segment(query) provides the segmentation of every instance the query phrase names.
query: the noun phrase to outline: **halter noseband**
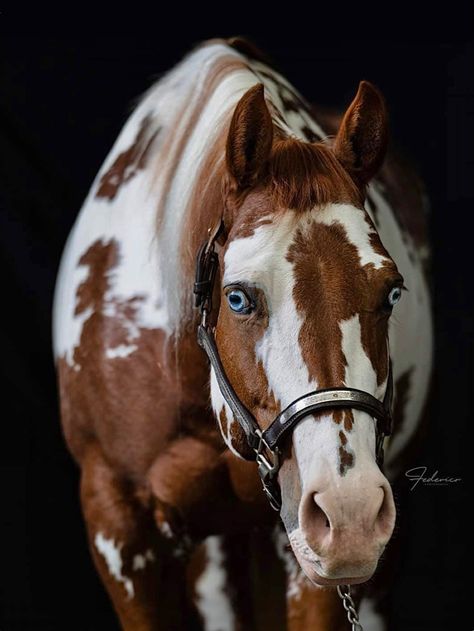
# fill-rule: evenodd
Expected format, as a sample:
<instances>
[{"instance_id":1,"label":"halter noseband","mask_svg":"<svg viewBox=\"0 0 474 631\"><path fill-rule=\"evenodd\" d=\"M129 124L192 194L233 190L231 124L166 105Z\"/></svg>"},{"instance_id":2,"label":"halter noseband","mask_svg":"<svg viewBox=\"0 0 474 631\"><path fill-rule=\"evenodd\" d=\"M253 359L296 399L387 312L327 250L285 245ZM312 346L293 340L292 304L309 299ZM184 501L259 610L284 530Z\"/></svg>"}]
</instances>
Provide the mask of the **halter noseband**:
<instances>
[{"instance_id":1,"label":"halter noseband","mask_svg":"<svg viewBox=\"0 0 474 631\"><path fill-rule=\"evenodd\" d=\"M305 416L324 409L345 408L354 408L365 412L376 419L376 460L379 467L383 465L384 451L383 446L384 438L392 433L392 417L391 412L393 388L392 370L390 360L385 395L382 403L368 392L352 388L329 388L312 391L294 401L280 412L265 431L261 430L255 418L238 397L227 377L218 352L213 333L208 323L208 317L212 309L212 296L218 264L218 259L215 249L215 242L223 230L222 220L210 233L209 239L201 246L197 257L195 285L194 283L195 305L201 309L201 320L197 330L197 341L206 353L213 369L222 395L244 432L249 445L254 453L264 490L272 507L279 512L281 505L281 497L277 477L280 466L280 445L282 440Z\"/></svg>"}]
</instances>

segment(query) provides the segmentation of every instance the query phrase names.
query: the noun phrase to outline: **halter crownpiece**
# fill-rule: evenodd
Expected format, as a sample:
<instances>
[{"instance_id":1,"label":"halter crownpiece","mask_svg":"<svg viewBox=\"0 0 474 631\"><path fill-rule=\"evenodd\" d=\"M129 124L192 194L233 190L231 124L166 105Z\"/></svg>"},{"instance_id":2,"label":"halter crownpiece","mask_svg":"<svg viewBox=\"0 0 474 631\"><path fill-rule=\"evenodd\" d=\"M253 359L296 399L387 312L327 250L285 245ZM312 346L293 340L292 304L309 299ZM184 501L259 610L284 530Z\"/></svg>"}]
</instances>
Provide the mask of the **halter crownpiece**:
<instances>
[{"instance_id":1,"label":"halter crownpiece","mask_svg":"<svg viewBox=\"0 0 474 631\"><path fill-rule=\"evenodd\" d=\"M195 305L201 309L201 320L197 330L197 341L206 353L213 369L222 395L245 434L248 443L254 453L263 487L272 507L279 512L281 505L281 497L277 477L280 466L280 446L283 439L307 415L326 409L342 408L357 409L365 412L376 419L376 460L379 467L383 465L384 452L383 447L384 438L392 433L392 416L391 412L393 389L392 369L390 360L385 394L382 402L367 392L352 388L330 388L315 390L298 398L279 413L266 430L262 431L255 418L238 397L226 375L213 334L208 322L208 317L212 309L212 296L218 264L215 242L224 229L222 219L209 233L209 238L201 247L198 253L196 267L196 276L194 285Z\"/></svg>"}]
</instances>

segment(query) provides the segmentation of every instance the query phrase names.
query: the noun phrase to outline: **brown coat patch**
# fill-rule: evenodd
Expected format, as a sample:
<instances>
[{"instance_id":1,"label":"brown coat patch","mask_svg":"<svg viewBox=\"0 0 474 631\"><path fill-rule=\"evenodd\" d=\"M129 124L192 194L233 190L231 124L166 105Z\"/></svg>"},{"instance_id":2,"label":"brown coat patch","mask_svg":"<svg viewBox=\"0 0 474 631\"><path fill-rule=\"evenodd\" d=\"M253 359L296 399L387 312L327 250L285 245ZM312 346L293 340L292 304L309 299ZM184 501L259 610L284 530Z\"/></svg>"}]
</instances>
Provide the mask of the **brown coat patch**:
<instances>
[{"instance_id":1,"label":"brown coat patch","mask_svg":"<svg viewBox=\"0 0 474 631\"><path fill-rule=\"evenodd\" d=\"M362 343L376 373L379 385L386 379L388 363L386 339L387 335L387 314L379 310L385 295L386 285L383 281L387 273L386 269L375 270L371 264L361 267L357 248L349 241L342 225L335 223L328 225L313 222L305 232L298 231L287 256L294 267L296 281L294 289L294 297L297 309L304 319L300 334L300 343L303 356L311 377L322 388L343 386L347 361L342 351L342 334L339 323L359 314L362 333Z\"/></svg>"},{"instance_id":2,"label":"brown coat patch","mask_svg":"<svg viewBox=\"0 0 474 631\"><path fill-rule=\"evenodd\" d=\"M340 462L339 467L339 471L341 476L345 475L348 469L354 465L354 455L346 448L347 442L347 438L343 432L339 431L340 446L339 447L339 458Z\"/></svg>"},{"instance_id":3,"label":"brown coat patch","mask_svg":"<svg viewBox=\"0 0 474 631\"><path fill-rule=\"evenodd\" d=\"M241 401L254 415L262 428L267 428L281 410L280 404L269 387L267 378L261 362L257 360L255 350L257 342L262 336L268 325L268 315L263 292L256 290L258 294L258 309L246 318L242 318L233 314L228 306L224 291L221 295L221 308L219 313L216 331L216 341L224 368L229 379ZM245 457L253 457L253 453L248 444L243 431L238 423L234 422L231 427L231 439L236 450ZM225 418L226 427L228 419Z\"/></svg>"},{"instance_id":4,"label":"brown coat patch","mask_svg":"<svg viewBox=\"0 0 474 631\"><path fill-rule=\"evenodd\" d=\"M287 611L287 631L344 631L349 628L346 614L335 588L323 588L314 586L305 576L301 581L301 592L289 599Z\"/></svg>"},{"instance_id":5,"label":"brown coat patch","mask_svg":"<svg viewBox=\"0 0 474 631\"><path fill-rule=\"evenodd\" d=\"M113 164L101 178L96 193L96 197L101 198L106 198L111 201L115 198L121 186L132 179L139 171L144 169L153 144L161 128L159 127L152 133L153 118L149 113L142 121L133 143L128 149L120 153L116 158Z\"/></svg>"},{"instance_id":6,"label":"brown coat patch","mask_svg":"<svg viewBox=\"0 0 474 631\"><path fill-rule=\"evenodd\" d=\"M246 56L247 58L252 59L271 65L272 63L268 55L258 47L255 43L244 37L240 36L234 36L226 40L228 45Z\"/></svg>"}]
</instances>

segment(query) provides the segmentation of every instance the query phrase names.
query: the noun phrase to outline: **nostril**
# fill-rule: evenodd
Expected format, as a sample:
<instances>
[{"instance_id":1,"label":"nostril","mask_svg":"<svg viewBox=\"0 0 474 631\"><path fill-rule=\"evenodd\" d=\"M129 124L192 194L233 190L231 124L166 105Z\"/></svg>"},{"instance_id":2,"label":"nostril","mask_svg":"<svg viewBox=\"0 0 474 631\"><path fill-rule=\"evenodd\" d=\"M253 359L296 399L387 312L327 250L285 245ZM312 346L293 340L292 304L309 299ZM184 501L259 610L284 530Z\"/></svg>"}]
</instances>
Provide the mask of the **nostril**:
<instances>
[{"instance_id":1,"label":"nostril","mask_svg":"<svg viewBox=\"0 0 474 631\"><path fill-rule=\"evenodd\" d=\"M329 517L321 506L318 501L318 493L313 493L313 499L314 507L313 505L314 516L315 520L322 523L324 522L324 527L329 528L331 527Z\"/></svg>"},{"instance_id":2,"label":"nostril","mask_svg":"<svg viewBox=\"0 0 474 631\"><path fill-rule=\"evenodd\" d=\"M308 495L302 517L303 519L302 526L306 536L308 544L316 553L321 554L325 543L327 542L331 534L331 522L329 517L320 504L318 493L313 493Z\"/></svg>"},{"instance_id":3,"label":"nostril","mask_svg":"<svg viewBox=\"0 0 474 631\"><path fill-rule=\"evenodd\" d=\"M376 528L383 533L393 530L394 514L394 505L391 492L386 489L383 484L380 488L382 492L382 498L375 522Z\"/></svg>"}]
</instances>

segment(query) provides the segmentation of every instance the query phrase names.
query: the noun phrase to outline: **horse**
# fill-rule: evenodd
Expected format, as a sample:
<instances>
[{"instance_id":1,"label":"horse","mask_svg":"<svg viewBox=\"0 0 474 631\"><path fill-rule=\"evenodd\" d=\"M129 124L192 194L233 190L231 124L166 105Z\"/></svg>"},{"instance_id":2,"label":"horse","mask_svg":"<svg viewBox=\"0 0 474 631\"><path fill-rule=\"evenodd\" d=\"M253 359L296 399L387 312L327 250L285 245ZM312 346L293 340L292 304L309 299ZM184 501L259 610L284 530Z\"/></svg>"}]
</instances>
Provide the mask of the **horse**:
<instances>
[{"instance_id":1,"label":"horse","mask_svg":"<svg viewBox=\"0 0 474 631\"><path fill-rule=\"evenodd\" d=\"M250 42L236 38L204 41L141 96L96 177L66 243L59 270L54 298L53 333L63 437L80 470L80 496L91 556L124 630L201 628L210 631L273 629L334 631L349 628L343 604L360 605L360 622L372 630L386 628L377 588L379 559L389 554L396 513L392 489L419 434L429 391L433 348L428 269L429 255L424 192L412 170L387 153L388 117L384 98L376 87L364 80L343 116L310 105Z\"/></svg>"}]
</instances>

